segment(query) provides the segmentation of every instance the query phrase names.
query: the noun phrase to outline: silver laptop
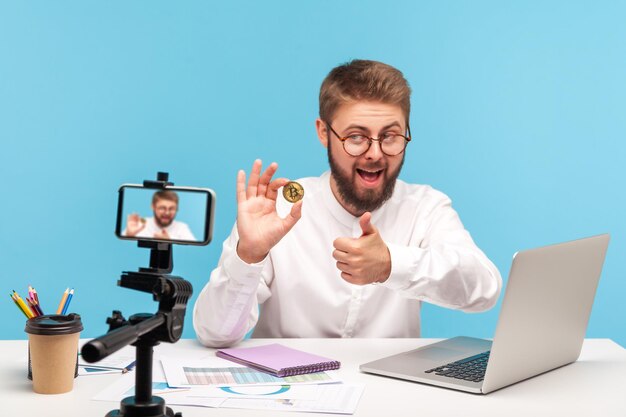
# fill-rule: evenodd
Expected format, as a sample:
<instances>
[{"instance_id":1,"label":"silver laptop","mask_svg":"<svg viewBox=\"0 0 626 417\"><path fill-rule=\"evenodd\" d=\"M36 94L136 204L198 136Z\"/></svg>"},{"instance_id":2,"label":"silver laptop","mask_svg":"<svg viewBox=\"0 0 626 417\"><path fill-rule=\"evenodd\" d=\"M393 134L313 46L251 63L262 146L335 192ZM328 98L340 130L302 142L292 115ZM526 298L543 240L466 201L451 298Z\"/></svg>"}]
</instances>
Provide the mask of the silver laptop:
<instances>
[{"instance_id":1,"label":"silver laptop","mask_svg":"<svg viewBox=\"0 0 626 417\"><path fill-rule=\"evenodd\" d=\"M514 255L507 286L493 342L486 340L467 337L457 337L361 365L360 371L475 393L485 394L556 368L576 361L580 354L596 290L609 241L609 235L605 234L573 241L519 252Z\"/></svg>"}]
</instances>

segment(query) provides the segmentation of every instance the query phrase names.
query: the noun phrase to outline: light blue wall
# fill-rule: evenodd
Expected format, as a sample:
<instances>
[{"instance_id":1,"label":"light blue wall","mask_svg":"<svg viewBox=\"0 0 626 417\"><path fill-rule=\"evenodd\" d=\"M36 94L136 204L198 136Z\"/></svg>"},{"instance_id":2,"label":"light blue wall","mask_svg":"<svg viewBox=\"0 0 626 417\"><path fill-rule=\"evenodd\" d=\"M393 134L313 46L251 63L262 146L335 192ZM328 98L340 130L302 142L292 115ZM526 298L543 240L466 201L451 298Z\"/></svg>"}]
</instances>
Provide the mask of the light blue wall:
<instances>
[{"instance_id":1,"label":"light blue wall","mask_svg":"<svg viewBox=\"0 0 626 417\"><path fill-rule=\"evenodd\" d=\"M198 292L209 277L235 218L235 178L237 169L248 168L256 157L280 163L280 174L294 178L319 174L327 168L326 156L314 133L319 84L332 67L354 57L382 60L402 69L413 87L412 141L401 178L410 182L429 183L450 195L467 228L506 278L514 251L609 231L612 239L588 330L588 337L610 337L625 346L626 224L624 220L626 144L626 7L623 2L379 1L107 1L2 1L0 5L0 172L3 193L0 202L0 281L5 294L15 289L23 293L29 283L37 287L45 309L53 310L66 286L77 288L71 311L82 313L86 325L84 336L96 336L106 331L105 319L113 308L128 313L156 310L150 295L115 287L120 272L147 265L148 252L113 236L118 185L154 177L157 170L169 171L175 184L213 188L218 193L214 242L207 247L175 247L175 273L190 280ZM422 335L436 337L464 334L488 337L494 332L499 306L487 313L470 315L425 305ZM23 338L24 321L7 296L0 306L4 324L0 338ZM194 337L189 313L184 337Z\"/></svg>"}]
</instances>

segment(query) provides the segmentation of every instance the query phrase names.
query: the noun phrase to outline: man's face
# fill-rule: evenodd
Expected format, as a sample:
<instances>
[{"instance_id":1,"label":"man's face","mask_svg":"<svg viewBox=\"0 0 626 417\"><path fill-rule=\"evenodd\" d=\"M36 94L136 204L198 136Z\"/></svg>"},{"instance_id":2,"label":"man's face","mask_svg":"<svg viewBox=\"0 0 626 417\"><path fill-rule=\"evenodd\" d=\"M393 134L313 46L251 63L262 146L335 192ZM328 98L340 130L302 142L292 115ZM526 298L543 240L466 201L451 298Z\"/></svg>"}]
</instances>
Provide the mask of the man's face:
<instances>
[{"instance_id":1,"label":"man's face","mask_svg":"<svg viewBox=\"0 0 626 417\"><path fill-rule=\"evenodd\" d=\"M177 209L177 204L176 202L164 199L157 199L155 203L152 206L153 211L155 220L158 226L164 228L170 225L174 219L176 215Z\"/></svg>"},{"instance_id":2,"label":"man's face","mask_svg":"<svg viewBox=\"0 0 626 417\"><path fill-rule=\"evenodd\" d=\"M382 153L379 142L374 141L366 153L356 157L347 154L337 136L327 130L324 123L318 119L317 125L319 138L328 149L328 155L331 171L331 187L335 196L346 210L357 217L367 211L372 211L382 206L391 196L404 160L404 152L395 156L388 156ZM342 104L336 112L333 120L329 121L334 130L342 137L359 134L377 138L387 131L405 135L406 129L405 118L400 106L367 101ZM321 139L324 134L325 140Z\"/></svg>"}]
</instances>

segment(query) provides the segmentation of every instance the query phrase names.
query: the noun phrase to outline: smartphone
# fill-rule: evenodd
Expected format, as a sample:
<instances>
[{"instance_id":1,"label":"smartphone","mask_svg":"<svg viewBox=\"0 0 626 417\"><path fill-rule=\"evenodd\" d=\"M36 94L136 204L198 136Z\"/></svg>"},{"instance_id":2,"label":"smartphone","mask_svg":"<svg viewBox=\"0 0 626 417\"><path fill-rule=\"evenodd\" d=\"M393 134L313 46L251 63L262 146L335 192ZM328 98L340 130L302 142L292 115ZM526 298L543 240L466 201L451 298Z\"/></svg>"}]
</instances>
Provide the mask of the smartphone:
<instances>
[{"instance_id":1,"label":"smartphone","mask_svg":"<svg viewBox=\"0 0 626 417\"><path fill-rule=\"evenodd\" d=\"M136 184L124 184L119 188L118 207L115 233L118 238L126 240L140 240L164 242L189 245L207 245L212 239L215 194L213 190L206 188L183 187L169 186L161 189L149 188Z\"/></svg>"}]
</instances>

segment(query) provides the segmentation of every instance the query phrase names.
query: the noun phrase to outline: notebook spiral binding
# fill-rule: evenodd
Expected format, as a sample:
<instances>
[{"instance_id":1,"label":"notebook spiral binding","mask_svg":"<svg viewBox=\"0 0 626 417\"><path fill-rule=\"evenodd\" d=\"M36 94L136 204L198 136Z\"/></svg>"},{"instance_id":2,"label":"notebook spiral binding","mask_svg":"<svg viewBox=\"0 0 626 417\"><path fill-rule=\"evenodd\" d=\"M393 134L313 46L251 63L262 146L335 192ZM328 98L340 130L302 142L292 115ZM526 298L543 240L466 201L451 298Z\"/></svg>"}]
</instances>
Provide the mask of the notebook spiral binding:
<instances>
[{"instance_id":1,"label":"notebook spiral binding","mask_svg":"<svg viewBox=\"0 0 626 417\"><path fill-rule=\"evenodd\" d=\"M309 373L313 373L331 370L340 369L340 361L331 361L329 362L324 362L302 366L286 368L281 372L279 376L283 377L294 376Z\"/></svg>"}]
</instances>

